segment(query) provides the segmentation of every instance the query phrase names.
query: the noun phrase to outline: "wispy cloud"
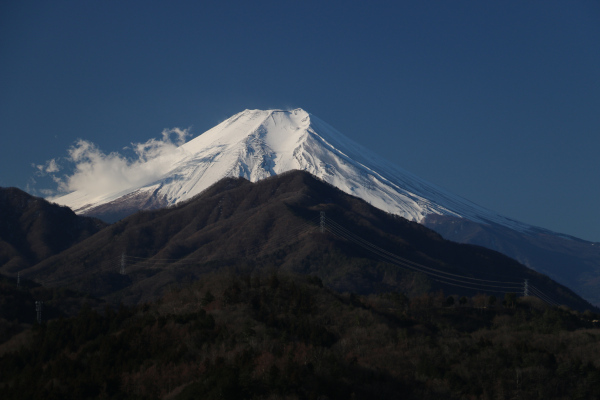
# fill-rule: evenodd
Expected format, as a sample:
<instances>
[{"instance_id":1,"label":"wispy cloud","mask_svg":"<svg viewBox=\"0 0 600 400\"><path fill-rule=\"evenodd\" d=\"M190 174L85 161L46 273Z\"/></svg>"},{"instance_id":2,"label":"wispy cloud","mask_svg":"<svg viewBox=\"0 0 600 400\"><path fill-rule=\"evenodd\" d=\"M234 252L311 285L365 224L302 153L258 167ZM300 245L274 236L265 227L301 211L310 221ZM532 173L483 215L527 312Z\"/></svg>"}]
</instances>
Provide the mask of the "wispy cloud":
<instances>
[{"instance_id":1,"label":"wispy cloud","mask_svg":"<svg viewBox=\"0 0 600 400\"><path fill-rule=\"evenodd\" d=\"M45 164L39 165L33 165L38 171L38 175L42 176L43 175L55 173L59 171L61 167L59 167L56 159L50 159L52 160L48 160Z\"/></svg>"},{"instance_id":2,"label":"wispy cloud","mask_svg":"<svg viewBox=\"0 0 600 400\"><path fill-rule=\"evenodd\" d=\"M112 193L132 187L142 186L160 178L171 167L176 155L182 150L178 148L186 141L189 134L189 129L174 128L163 131L161 139L151 139L143 143L132 143L128 149L135 151L135 157L128 157L118 152L105 153L92 142L80 139L68 149L68 157L57 159L52 159L41 165L34 165L40 175L50 175L57 185L57 189L54 194L59 195L70 192L80 190L90 194L99 194ZM59 176L58 172L62 171L61 165L66 164L73 168L71 173Z\"/></svg>"}]
</instances>

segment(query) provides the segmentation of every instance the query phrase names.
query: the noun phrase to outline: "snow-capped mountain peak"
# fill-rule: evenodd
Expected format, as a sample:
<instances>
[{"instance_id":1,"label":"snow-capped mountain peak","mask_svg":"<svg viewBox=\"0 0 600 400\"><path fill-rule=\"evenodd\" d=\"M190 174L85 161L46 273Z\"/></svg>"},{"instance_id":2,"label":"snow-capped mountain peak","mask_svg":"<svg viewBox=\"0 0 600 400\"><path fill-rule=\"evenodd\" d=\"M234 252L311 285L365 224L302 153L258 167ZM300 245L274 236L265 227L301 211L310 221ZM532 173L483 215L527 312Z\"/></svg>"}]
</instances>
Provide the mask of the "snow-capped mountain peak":
<instances>
[{"instance_id":1,"label":"snow-capped mountain peak","mask_svg":"<svg viewBox=\"0 0 600 400\"><path fill-rule=\"evenodd\" d=\"M159 162L160 174L159 179L112 193L91 194L77 191L52 200L57 203L67 205L79 213L89 214L99 206L126 199L130 202L135 198L141 208L150 203L155 207L172 205L191 198L221 179L227 177L243 177L253 182L290 170L305 170L349 194L362 198L378 208L420 223L428 214L451 215L485 223L491 221L519 230L526 229L527 225L503 217L420 179L412 174L381 158L345 136L323 121L301 109L289 110L246 110L235 115L179 147Z\"/></svg>"}]
</instances>

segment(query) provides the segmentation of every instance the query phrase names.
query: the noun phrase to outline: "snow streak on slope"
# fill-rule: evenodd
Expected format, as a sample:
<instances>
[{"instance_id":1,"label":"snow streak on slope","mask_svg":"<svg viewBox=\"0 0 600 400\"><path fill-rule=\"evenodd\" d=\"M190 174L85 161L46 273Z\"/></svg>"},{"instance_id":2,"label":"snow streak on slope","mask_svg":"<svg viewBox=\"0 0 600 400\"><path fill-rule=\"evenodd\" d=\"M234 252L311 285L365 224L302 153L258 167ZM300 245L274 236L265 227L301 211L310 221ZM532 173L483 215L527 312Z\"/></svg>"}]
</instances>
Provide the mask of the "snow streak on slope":
<instances>
[{"instance_id":1,"label":"snow streak on slope","mask_svg":"<svg viewBox=\"0 0 600 400\"><path fill-rule=\"evenodd\" d=\"M406 171L380 158L360 145L347 138L323 121L301 109L291 111L273 110L244 110L181 146L171 155L167 163L161 178L146 185L115 193L107 193L100 196L92 196L86 193L74 192L52 201L66 205L81 213L134 192L140 195L154 196L165 205L171 205L189 199L224 177L243 177L253 182L276 174L295 169L307 171L349 194L362 198L380 209L420 223L427 214L449 215L466 218L478 222L494 222L519 230L526 230L531 226L508 219L424 181Z\"/></svg>"}]
</instances>

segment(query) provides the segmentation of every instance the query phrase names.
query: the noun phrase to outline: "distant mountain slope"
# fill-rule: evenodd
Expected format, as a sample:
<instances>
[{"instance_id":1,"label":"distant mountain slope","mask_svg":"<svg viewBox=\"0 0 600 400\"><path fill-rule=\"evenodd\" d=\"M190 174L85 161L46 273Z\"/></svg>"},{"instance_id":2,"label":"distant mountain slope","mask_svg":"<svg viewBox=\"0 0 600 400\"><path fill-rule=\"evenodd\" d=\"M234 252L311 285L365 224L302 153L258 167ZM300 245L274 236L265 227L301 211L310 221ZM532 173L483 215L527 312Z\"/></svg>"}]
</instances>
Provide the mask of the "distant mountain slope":
<instances>
[{"instance_id":1,"label":"distant mountain slope","mask_svg":"<svg viewBox=\"0 0 600 400\"><path fill-rule=\"evenodd\" d=\"M477 246L463 245L444 240L439 235L417 223L386 213L304 172L294 171L254 183L241 179L227 178L210 187L196 198L171 208L136 213L109 227L58 255L50 258L26 271L26 276L49 285L65 285L111 299L135 303L147 301L159 295L176 282L186 282L224 268L249 277L254 271L283 270L320 277L326 285L338 291L365 293L400 291L414 294L430 290L444 289L446 293L461 293L469 295L485 292L503 297L505 291L520 291L524 279L557 301L578 309L592 307L568 289L500 254ZM481 281L466 288L453 276L431 277L394 264L343 236L336 234L334 224L411 262L468 279L516 282L516 288L495 292L493 285ZM319 220L321 210L326 213L325 233L320 233Z\"/></svg>"},{"instance_id":2,"label":"distant mountain slope","mask_svg":"<svg viewBox=\"0 0 600 400\"><path fill-rule=\"evenodd\" d=\"M96 219L77 215L69 208L50 203L42 198L34 197L16 188L0 188L0 272L16 274L21 269L37 263L46 258L62 251L76 243L94 234L108 224Z\"/></svg>"},{"instance_id":3,"label":"distant mountain slope","mask_svg":"<svg viewBox=\"0 0 600 400\"><path fill-rule=\"evenodd\" d=\"M440 233L445 238L458 242L478 245L501 252L569 287L595 305L600 305L600 243L592 243L565 235L555 234L543 229L532 229L528 232L521 232L509 229L494 223L480 224L464 219L447 216L429 215L422 224Z\"/></svg>"}]
</instances>

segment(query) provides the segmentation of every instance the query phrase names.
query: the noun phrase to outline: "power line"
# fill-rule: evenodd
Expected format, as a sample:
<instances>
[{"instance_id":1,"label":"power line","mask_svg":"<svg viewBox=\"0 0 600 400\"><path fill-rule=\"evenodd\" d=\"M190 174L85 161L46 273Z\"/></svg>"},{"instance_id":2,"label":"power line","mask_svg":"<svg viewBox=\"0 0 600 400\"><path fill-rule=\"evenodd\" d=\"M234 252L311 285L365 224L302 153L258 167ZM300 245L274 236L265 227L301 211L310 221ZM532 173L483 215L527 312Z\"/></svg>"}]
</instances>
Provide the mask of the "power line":
<instances>
[{"instance_id":1,"label":"power line","mask_svg":"<svg viewBox=\"0 0 600 400\"><path fill-rule=\"evenodd\" d=\"M529 288L533 294L537 297L541 299L545 302L552 305L558 306L561 304L560 303L556 301L551 297L547 295L539 289L533 286L534 285L529 285Z\"/></svg>"},{"instance_id":2,"label":"power line","mask_svg":"<svg viewBox=\"0 0 600 400\"><path fill-rule=\"evenodd\" d=\"M454 283L443 281L434 278L430 278L433 280L443 284L448 285L459 287L476 291L490 292L497 293L504 293L511 292L506 290L501 290L489 288L474 287L462 285Z\"/></svg>"},{"instance_id":3,"label":"power line","mask_svg":"<svg viewBox=\"0 0 600 400\"><path fill-rule=\"evenodd\" d=\"M349 235L351 240L361 242L362 246L370 250L371 248L383 253L399 261L400 262L410 264L416 268L428 270L437 273L460 278L492 283L499 283L504 285L517 286L521 289L522 285L520 282L512 282L491 280L469 277L451 273L426 266L404 258L383 249L353 233L333 221L329 220L337 229L342 231L344 235Z\"/></svg>"},{"instance_id":4,"label":"power line","mask_svg":"<svg viewBox=\"0 0 600 400\"><path fill-rule=\"evenodd\" d=\"M377 255L383 260L404 268L423 273L431 277L437 277L436 281L443 283L451 283L456 282L477 287L477 290L490 290L494 289L511 290L522 289L522 285L514 282L507 282L484 280L450 273L426 266L403 258L387 251L353 234L344 228L332 221L328 220L333 226L328 226L328 230L335 234L353 242ZM498 284L481 283L483 282L498 282ZM471 282L474 280L479 282Z\"/></svg>"},{"instance_id":5,"label":"power line","mask_svg":"<svg viewBox=\"0 0 600 400\"><path fill-rule=\"evenodd\" d=\"M522 290L525 296L532 294L551 305L558 306L560 303L556 301L541 291L530 284L528 279L524 279L523 285L517 282L498 281L469 277L463 275L453 274L423 265L406 259L379 247L346 229L330 219L326 219L326 229L330 232L342 238L353 242L373 253L383 260L389 262L402 268L420 272L428 276L433 280L443 284L455 286L473 290L480 290L501 293L510 290ZM489 285L481 282L499 283L501 285ZM460 278L455 279L450 277Z\"/></svg>"},{"instance_id":6,"label":"power line","mask_svg":"<svg viewBox=\"0 0 600 400\"><path fill-rule=\"evenodd\" d=\"M472 290L501 293L522 291L525 296L531 294L552 305L560 304L536 288L526 279L522 282L506 281L479 278L452 273L418 263L407 259L378 246L327 217L324 211L321 211L319 217L307 220L286 230L285 234L270 240L263 244L245 248L236 252L228 252L227 256L232 259L239 257L249 257L276 250L289 241L309 232L318 226L321 233L327 231L341 238L354 243L372 253L380 259L406 270L422 273L434 281L444 284ZM165 269L159 265L168 264L166 268L179 268L200 263L202 259L197 256L188 256L181 258L155 258L156 254L150 257L129 256L124 251L120 256L109 258L105 264L112 264L121 275L126 275L126 265L129 274L141 269ZM83 275L88 271L79 271L52 279L49 283L63 281L73 281ZM16 284L20 284L20 273L18 275Z\"/></svg>"}]
</instances>

